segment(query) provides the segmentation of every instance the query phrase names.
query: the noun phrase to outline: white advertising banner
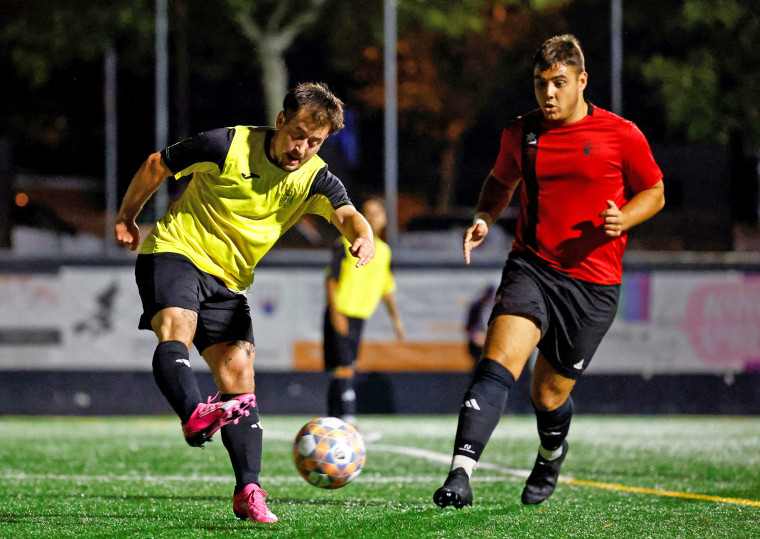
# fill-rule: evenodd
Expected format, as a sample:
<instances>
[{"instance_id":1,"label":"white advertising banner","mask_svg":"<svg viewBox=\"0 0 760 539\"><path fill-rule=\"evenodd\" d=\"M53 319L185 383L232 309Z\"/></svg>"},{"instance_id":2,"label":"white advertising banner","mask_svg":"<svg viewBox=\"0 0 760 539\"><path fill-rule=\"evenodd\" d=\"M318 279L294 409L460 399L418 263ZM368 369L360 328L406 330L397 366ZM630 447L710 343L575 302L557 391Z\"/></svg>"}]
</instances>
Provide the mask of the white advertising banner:
<instances>
[{"instance_id":1,"label":"white advertising banner","mask_svg":"<svg viewBox=\"0 0 760 539\"><path fill-rule=\"evenodd\" d=\"M586 372L636 374L734 372L760 368L760 275L737 272L657 272L625 273L618 316ZM58 274L0 275L0 370L150 370L156 339L151 332L136 329L141 309L132 267L65 267ZM464 353L464 324L468 306L487 285L499 283L500 271L463 268L442 270L405 269L396 271L398 301L406 329L406 343L396 344L389 317L381 305L365 327L365 344L391 360L396 369L424 368L425 362L398 362L406 356L439 358L438 370L468 368L463 362L446 364L449 355L460 358ZM257 370L286 371L298 368L298 349L319 355L324 307L324 286L322 270L264 267L257 270L256 281L248 296L254 328ZM195 368L206 369L195 349L190 359Z\"/></svg>"},{"instance_id":2,"label":"white advertising banner","mask_svg":"<svg viewBox=\"0 0 760 539\"><path fill-rule=\"evenodd\" d=\"M641 373L645 374L696 372L740 372L760 367L760 275L737 272L655 272L644 274L625 274L621 302L617 319L602 343L588 371L594 373Z\"/></svg>"}]
</instances>

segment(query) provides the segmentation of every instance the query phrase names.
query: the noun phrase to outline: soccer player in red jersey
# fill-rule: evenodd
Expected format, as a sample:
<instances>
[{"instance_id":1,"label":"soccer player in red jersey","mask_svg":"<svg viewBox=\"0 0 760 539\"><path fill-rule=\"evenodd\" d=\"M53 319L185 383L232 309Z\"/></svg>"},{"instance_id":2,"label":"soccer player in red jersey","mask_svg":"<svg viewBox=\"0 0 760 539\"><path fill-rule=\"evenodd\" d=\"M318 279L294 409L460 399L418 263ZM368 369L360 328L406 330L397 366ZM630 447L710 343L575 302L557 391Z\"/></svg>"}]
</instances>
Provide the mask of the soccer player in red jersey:
<instances>
[{"instance_id":1,"label":"soccer player in red jersey","mask_svg":"<svg viewBox=\"0 0 760 539\"><path fill-rule=\"evenodd\" d=\"M567 437L573 410L571 391L615 318L622 275L622 259L629 229L655 215L664 205L663 178L644 136L633 123L585 101L583 93L588 81L582 49L574 35L561 35L546 40L534 55L534 89L539 108L514 120L503 130L498 157L482 188L473 223L463 235L464 260L469 264L472 250L483 242L491 226L519 189L520 210L516 238L505 267L490 319L483 353L461 407L450 474L442 487L435 491L434 502L442 507L471 505L473 498L469 478L504 410L509 390L521 373L532 351L537 347L539 352L532 376L531 397L536 416L540 444L535 464L522 493L523 504L539 504L553 493L568 446Z\"/></svg>"}]
</instances>

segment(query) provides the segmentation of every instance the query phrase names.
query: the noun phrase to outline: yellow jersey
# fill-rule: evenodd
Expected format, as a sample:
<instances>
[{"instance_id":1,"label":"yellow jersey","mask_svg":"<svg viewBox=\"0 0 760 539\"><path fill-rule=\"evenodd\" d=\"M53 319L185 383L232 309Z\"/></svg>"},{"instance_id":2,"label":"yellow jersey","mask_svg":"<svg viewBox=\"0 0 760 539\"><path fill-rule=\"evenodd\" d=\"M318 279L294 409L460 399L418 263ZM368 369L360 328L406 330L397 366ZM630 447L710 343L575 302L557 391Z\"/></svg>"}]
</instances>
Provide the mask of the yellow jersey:
<instances>
[{"instance_id":1,"label":"yellow jersey","mask_svg":"<svg viewBox=\"0 0 760 539\"><path fill-rule=\"evenodd\" d=\"M316 155L295 171L289 172L282 169L271 160L268 150L275 129L264 127L237 126L208 131L166 148L160 154L176 178L192 175L192 179L184 193L158 222L141 247L140 253L174 252L186 256L202 271L218 277L233 291L245 291L253 283L255 266L280 237L306 213L318 214L329 221L335 209L351 203L342 182L328 171L326 163Z\"/></svg>"},{"instance_id":2,"label":"yellow jersey","mask_svg":"<svg viewBox=\"0 0 760 539\"><path fill-rule=\"evenodd\" d=\"M382 297L387 294L396 290L396 285L394 277L391 271L391 250L388 244L379 238L375 236L375 255L371 264L359 268L355 267L356 260L349 252L350 243L343 237L333 250L332 264L327 270L327 277L337 280L334 302L338 312L350 317L364 319L371 317Z\"/></svg>"}]
</instances>

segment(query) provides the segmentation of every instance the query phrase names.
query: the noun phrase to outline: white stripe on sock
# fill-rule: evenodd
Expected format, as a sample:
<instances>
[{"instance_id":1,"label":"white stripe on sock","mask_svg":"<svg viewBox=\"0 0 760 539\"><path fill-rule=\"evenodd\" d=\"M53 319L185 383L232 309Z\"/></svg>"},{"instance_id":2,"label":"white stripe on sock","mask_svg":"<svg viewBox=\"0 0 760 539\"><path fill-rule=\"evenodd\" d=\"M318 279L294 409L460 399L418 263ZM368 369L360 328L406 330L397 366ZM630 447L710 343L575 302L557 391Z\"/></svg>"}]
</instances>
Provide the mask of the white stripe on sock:
<instances>
[{"instance_id":1,"label":"white stripe on sock","mask_svg":"<svg viewBox=\"0 0 760 539\"><path fill-rule=\"evenodd\" d=\"M463 468L469 477L471 477L472 472L478 462L473 459L462 455L455 455L452 460L451 468L449 469L453 470L457 468Z\"/></svg>"}]
</instances>

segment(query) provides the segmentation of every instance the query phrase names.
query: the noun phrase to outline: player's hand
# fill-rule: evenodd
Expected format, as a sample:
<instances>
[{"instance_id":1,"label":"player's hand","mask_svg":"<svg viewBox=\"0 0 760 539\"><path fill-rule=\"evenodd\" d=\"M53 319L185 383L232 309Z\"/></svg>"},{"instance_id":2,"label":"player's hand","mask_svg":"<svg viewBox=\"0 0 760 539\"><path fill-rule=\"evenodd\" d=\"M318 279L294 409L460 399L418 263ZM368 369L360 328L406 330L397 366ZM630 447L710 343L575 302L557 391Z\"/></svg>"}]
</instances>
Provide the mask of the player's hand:
<instances>
[{"instance_id":1,"label":"player's hand","mask_svg":"<svg viewBox=\"0 0 760 539\"><path fill-rule=\"evenodd\" d=\"M339 334L343 336L348 335L349 329L349 325L347 316L339 312L336 309L332 308L330 310L330 319L334 330Z\"/></svg>"},{"instance_id":2,"label":"player's hand","mask_svg":"<svg viewBox=\"0 0 760 539\"><path fill-rule=\"evenodd\" d=\"M484 222L479 222L469 227L465 232L463 239L463 251L466 264L470 264L470 254L471 250L479 246L488 234L488 227Z\"/></svg>"},{"instance_id":3,"label":"player's hand","mask_svg":"<svg viewBox=\"0 0 760 539\"><path fill-rule=\"evenodd\" d=\"M623 231L623 215L621 211L612 200L607 200L607 209L601 212L598 216L604 219L603 226L604 233L609 237L620 237Z\"/></svg>"},{"instance_id":4,"label":"player's hand","mask_svg":"<svg viewBox=\"0 0 760 539\"><path fill-rule=\"evenodd\" d=\"M405 329L403 323L401 319L398 319L394 321L394 330L396 334L398 342L399 341L403 341L405 337Z\"/></svg>"},{"instance_id":5,"label":"player's hand","mask_svg":"<svg viewBox=\"0 0 760 539\"><path fill-rule=\"evenodd\" d=\"M120 220L115 223L114 228L114 236L119 246L133 250L138 248L140 241L140 231L134 220L130 221L124 220Z\"/></svg>"},{"instance_id":6,"label":"player's hand","mask_svg":"<svg viewBox=\"0 0 760 539\"><path fill-rule=\"evenodd\" d=\"M363 238L359 237L354 241L349 250L352 255L358 258L356 264L356 268L367 265L375 256L375 248L373 243Z\"/></svg>"}]
</instances>

